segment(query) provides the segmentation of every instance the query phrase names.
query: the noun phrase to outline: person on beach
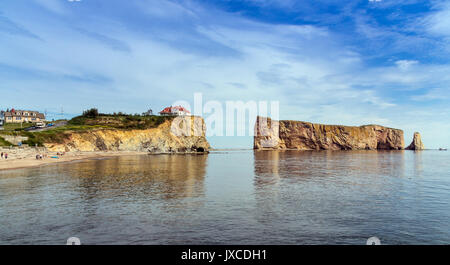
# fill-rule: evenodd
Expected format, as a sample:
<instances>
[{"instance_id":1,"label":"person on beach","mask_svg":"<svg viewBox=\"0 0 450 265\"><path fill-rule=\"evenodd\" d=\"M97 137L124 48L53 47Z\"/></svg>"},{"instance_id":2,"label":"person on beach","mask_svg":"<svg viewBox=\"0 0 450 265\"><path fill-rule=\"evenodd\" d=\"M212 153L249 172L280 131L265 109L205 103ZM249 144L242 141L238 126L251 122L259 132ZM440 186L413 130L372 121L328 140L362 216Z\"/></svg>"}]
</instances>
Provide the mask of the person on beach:
<instances>
[{"instance_id":1,"label":"person on beach","mask_svg":"<svg viewBox=\"0 0 450 265\"><path fill-rule=\"evenodd\" d=\"M3 159L4 154L5 153L1 152L1 159Z\"/></svg>"},{"instance_id":2,"label":"person on beach","mask_svg":"<svg viewBox=\"0 0 450 265\"><path fill-rule=\"evenodd\" d=\"M8 158L8 154L6 152L4 156L5 156L5 160L6 159Z\"/></svg>"}]
</instances>

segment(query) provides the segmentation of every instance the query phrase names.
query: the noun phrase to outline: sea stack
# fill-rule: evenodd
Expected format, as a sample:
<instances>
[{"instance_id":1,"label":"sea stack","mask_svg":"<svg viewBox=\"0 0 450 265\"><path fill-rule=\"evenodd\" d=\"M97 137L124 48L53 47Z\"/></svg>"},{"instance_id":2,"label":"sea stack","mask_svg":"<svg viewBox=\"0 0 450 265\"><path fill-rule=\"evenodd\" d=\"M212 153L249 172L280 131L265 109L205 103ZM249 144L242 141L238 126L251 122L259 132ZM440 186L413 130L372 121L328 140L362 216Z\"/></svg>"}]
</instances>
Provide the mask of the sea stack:
<instances>
[{"instance_id":1,"label":"sea stack","mask_svg":"<svg viewBox=\"0 0 450 265\"><path fill-rule=\"evenodd\" d=\"M254 149L273 149L281 150L285 149L306 150L402 150L404 147L403 131L378 125L353 126L333 125L328 125L297 121L281 120L279 121L264 117L257 117L255 126Z\"/></svg>"},{"instance_id":2,"label":"sea stack","mask_svg":"<svg viewBox=\"0 0 450 265\"><path fill-rule=\"evenodd\" d=\"M425 148L421 140L421 136L419 132L415 132L414 135L412 143L405 149L408 150L424 150Z\"/></svg>"}]
</instances>

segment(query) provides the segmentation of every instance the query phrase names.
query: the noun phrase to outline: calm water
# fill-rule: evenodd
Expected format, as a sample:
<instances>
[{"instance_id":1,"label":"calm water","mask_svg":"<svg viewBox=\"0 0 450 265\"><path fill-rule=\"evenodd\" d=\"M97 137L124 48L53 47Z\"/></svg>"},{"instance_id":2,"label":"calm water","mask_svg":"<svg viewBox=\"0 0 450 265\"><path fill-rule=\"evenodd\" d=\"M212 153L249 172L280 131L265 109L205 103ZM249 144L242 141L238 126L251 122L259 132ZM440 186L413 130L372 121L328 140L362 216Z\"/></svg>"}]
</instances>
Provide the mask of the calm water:
<instances>
[{"instance_id":1,"label":"calm water","mask_svg":"<svg viewBox=\"0 0 450 265\"><path fill-rule=\"evenodd\" d=\"M77 236L85 244L365 244L367 237L378 236L384 244L450 244L450 152L428 151L417 152L409 151L382 152L370 151L315 152L303 151L244 151L214 152L208 155L167 155L118 157L0 172L0 244L65 244L68 237Z\"/></svg>"}]
</instances>

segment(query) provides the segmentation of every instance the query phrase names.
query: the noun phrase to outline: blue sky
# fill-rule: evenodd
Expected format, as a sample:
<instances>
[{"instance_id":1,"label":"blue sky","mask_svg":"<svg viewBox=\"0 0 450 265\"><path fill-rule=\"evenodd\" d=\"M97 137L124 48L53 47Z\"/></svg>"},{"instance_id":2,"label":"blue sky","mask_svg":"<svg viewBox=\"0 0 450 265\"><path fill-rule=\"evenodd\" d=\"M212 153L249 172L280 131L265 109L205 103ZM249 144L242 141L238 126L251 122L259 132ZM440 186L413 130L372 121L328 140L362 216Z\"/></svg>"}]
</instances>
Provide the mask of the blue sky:
<instances>
[{"instance_id":1,"label":"blue sky","mask_svg":"<svg viewBox=\"0 0 450 265\"><path fill-rule=\"evenodd\" d=\"M208 1L112 0L82 0L78 2L63 0L1 0L0 8L0 108L14 107L46 110L56 118L62 107L66 116L77 115L84 109L95 106L103 112L141 113L148 108L159 110L177 100L193 101L193 92L202 92L204 100L278 100L280 104L280 118L332 124L358 125L374 123L405 130L405 143L410 144L414 130L421 132L425 145L430 148L450 147L450 1L368 1L345 1L323 0L305 1L283 0ZM229 139L225 137L212 137L211 142L214 147L251 147L251 138Z\"/></svg>"}]
</instances>

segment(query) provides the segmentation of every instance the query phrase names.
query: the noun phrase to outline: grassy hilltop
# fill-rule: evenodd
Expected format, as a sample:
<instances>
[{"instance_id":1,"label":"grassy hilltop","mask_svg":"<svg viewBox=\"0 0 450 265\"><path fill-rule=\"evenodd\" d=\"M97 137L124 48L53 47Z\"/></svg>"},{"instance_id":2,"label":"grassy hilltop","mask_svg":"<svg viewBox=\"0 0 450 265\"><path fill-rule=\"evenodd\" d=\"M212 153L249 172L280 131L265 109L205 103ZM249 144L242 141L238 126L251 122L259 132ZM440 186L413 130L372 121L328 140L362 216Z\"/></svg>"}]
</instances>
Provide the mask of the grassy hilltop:
<instances>
[{"instance_id":1,"label":"grassy hilltop","mask_svg":"<svg viewBox=\"0 0 450 265\"><path fill-rule=\"evenodd\" d=\"M2 134L9 135L25 136L29 139L23 142L23 144L43 146L43 143L48 142L60 142L67 137L68 133L74 131L86 131L100 129L146 129L158 127L161 124L168 120L172 120L174 116L166 116L130 114L117 113L109 114L98 113L97 109L89 109L91 110L84 111L82 115L75 117L68 121L65 125L49 129L45 131L37 132L25 131L25 128L31 127L32 123L23 124L22 127L18 124L6 124L4 130L0 132L0 146L8 146L12 145L1 137ZM55 124L62 121L56 121Z\"/></svg>"}]
</instances>

